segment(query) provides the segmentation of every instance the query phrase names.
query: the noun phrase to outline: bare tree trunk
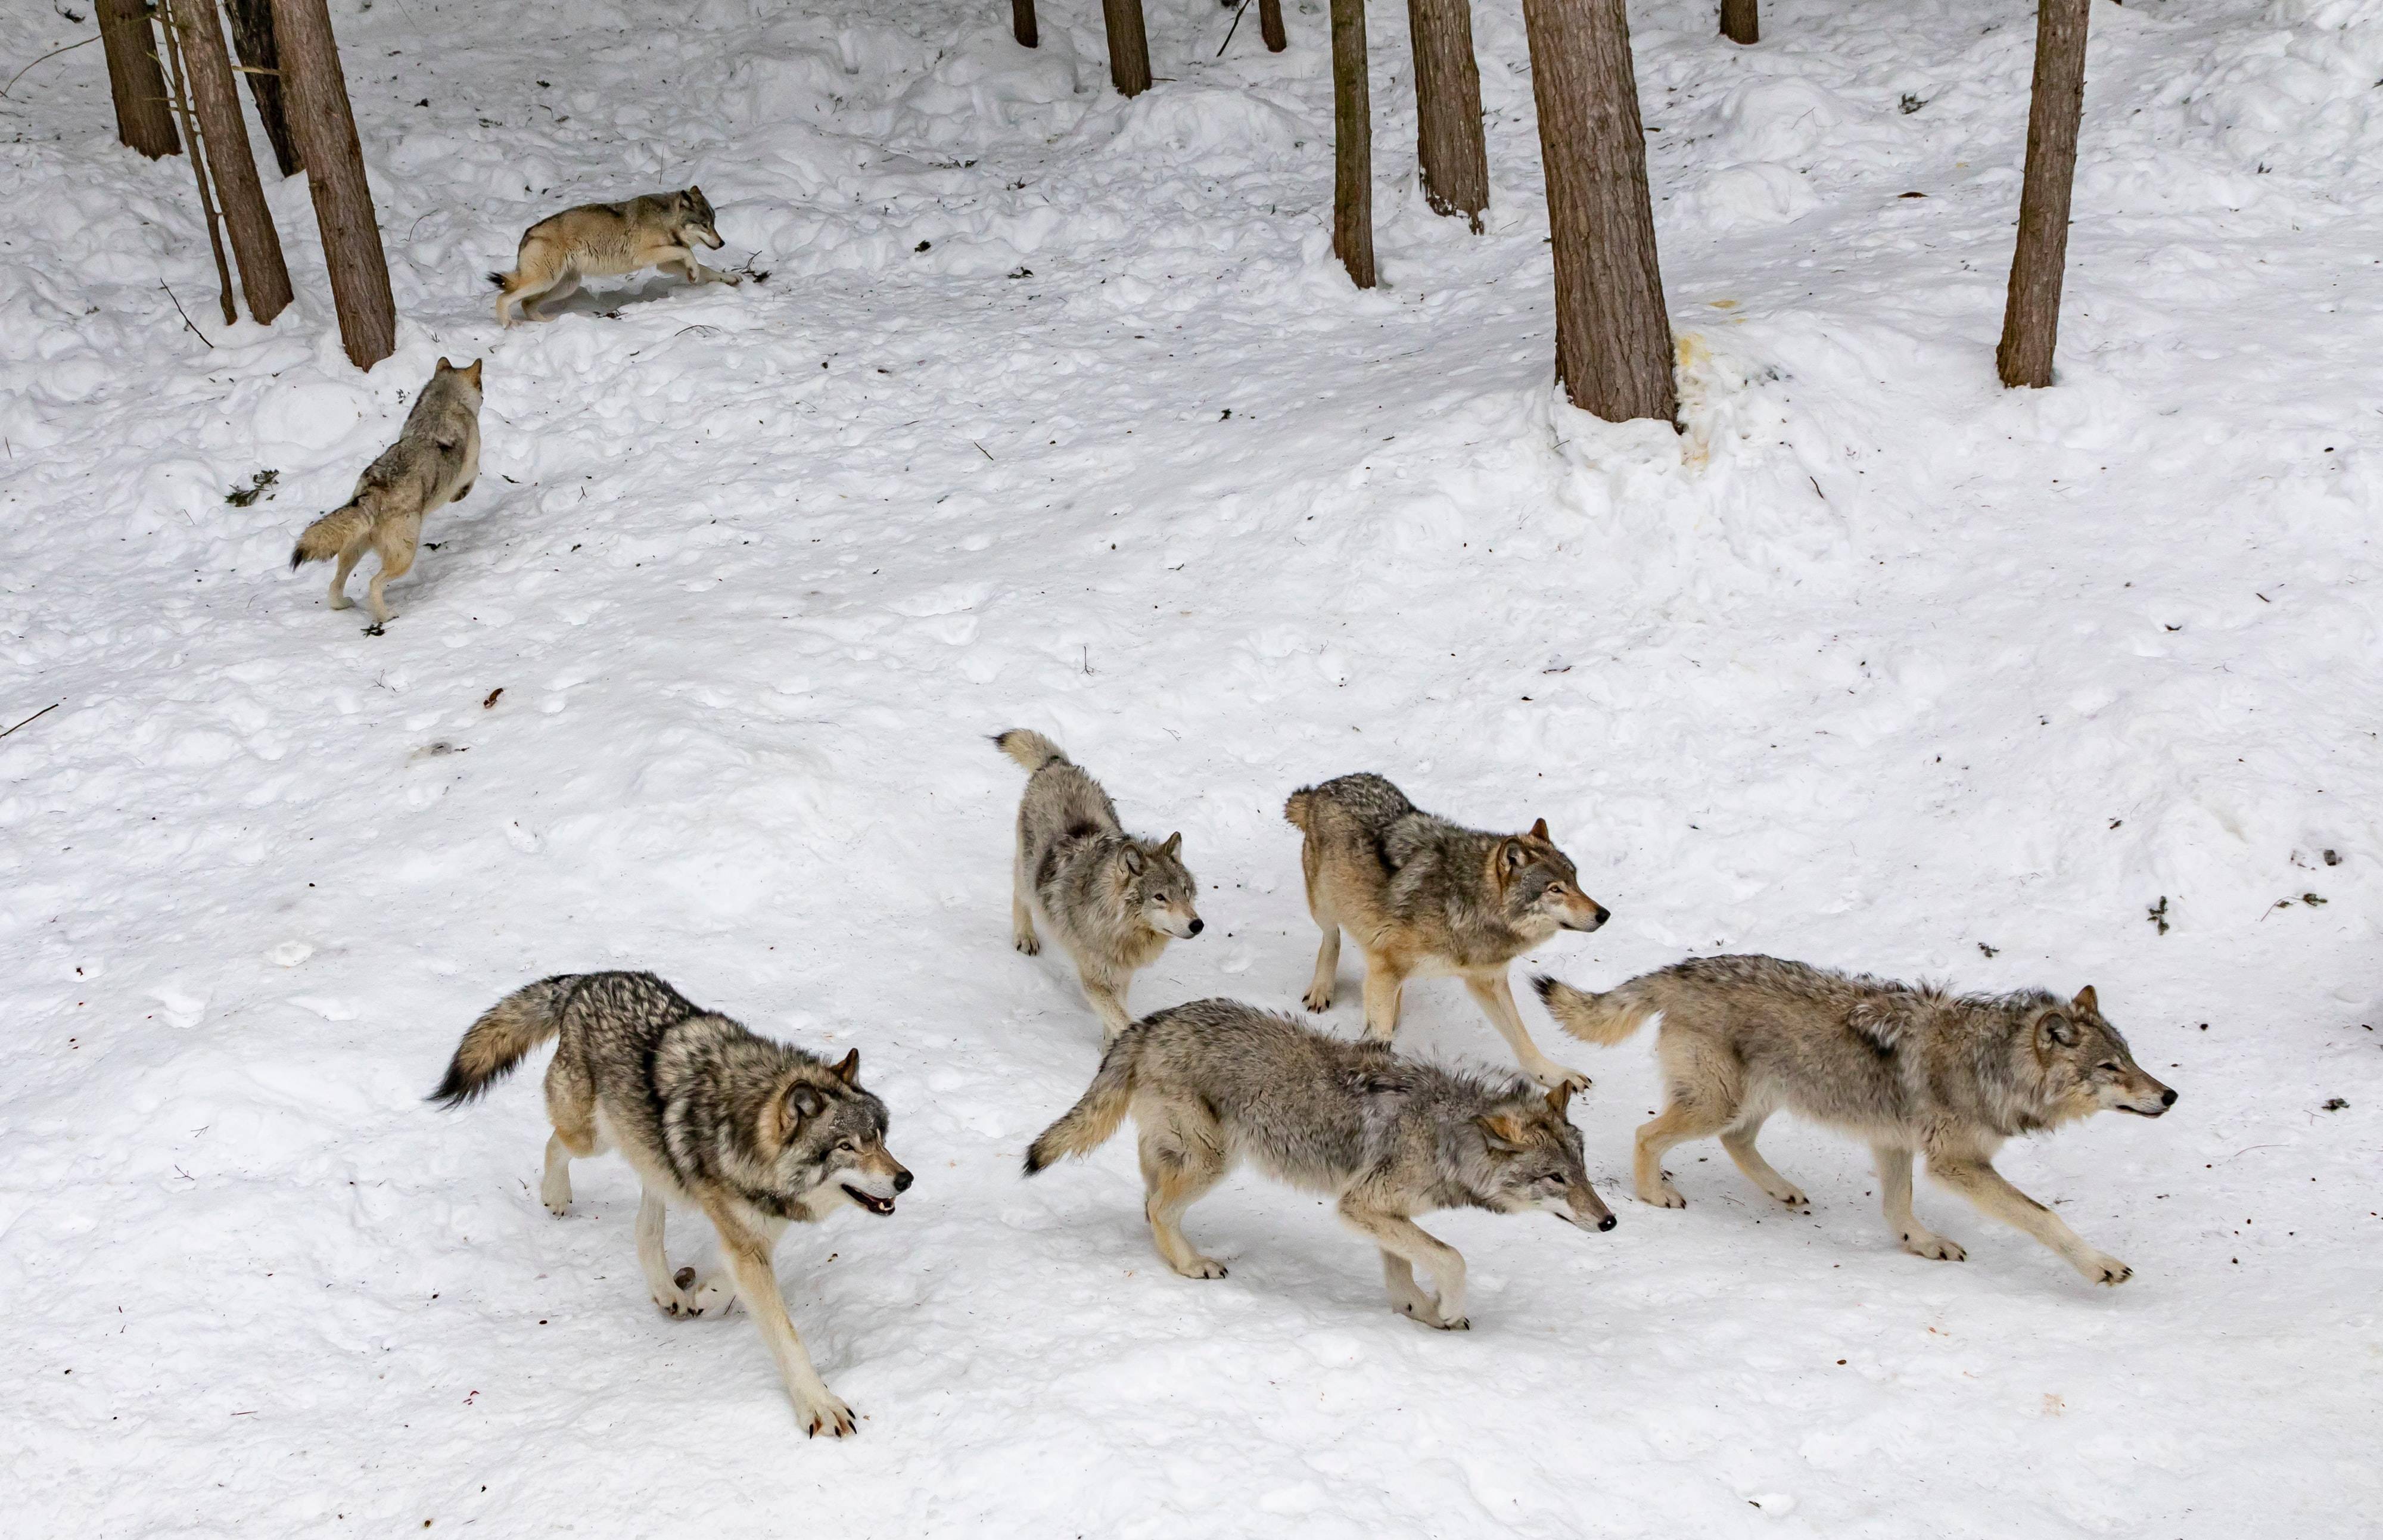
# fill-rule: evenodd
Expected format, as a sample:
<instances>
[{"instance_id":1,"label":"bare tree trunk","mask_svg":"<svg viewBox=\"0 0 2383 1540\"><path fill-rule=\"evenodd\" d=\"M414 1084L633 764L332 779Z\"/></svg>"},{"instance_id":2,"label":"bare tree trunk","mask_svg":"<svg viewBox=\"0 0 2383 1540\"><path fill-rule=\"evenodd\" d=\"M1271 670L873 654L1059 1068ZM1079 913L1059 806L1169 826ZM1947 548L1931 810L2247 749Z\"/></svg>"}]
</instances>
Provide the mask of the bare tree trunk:
<instances>
[{"instance_id":1,"label":"bare tree trunk","mask_svg":"<svg viewBox=\"0 0 2383 1540\"><path fill-rule=\"evenodd\" d=\"M1014 37L1022 47L1034 48L1039 46L1039 34L1034 0L1012 0Z\"/></svg>"},{"instance_id":2,"label":"bare tree trunk","mask_svg":"<svg viewBox=\"0 0 2383 1540\"><path fill-rule=\"evenodd\" d=\"M1123 95L1130 98L1151 88L1152 80L1142 0L1103 0L1103 5L1113 83Z\"/></svg>"},{"instance_id":3,"label":"bare tree trunk","mask_svg":"<svg viewBox=\"0 0 2383 1540\"><path fill-rule=\"evenodd\" d=\"M1759 0L1720 0L1720 28L1722 35L1741 45L1752 45L1759 41Z\"/></svg>"},{"instance_id":4,"label":"bare tree trunk","mask_svg":"<svg viewBox=\"0 0 2383 1540\"><path fill-rule=\"evenodd\" d=\"M1377 281L1371 214L1370 105L1364 0L1330 0L1330 30L1334 84L1336 137L1333 248L1346 266L1353 284L1361 290L1374 288Z\"/></svg>"},{"instance_id":5,"label":"bare tree trunk","mask_svg":"<svg viewBox=\"0 0 2383 1540\"><path fill-rule=\"evenodd\" d=\"M211 0L171 0L166 21L179 42L204 161L220 203L250 312L260 324L268 324L291 300L290 284L278 239L256 172L218 16Z\"/></svg>"},{"instance_id":6,"label":"bare tree trunk","mask_svg":"<svg viewBox=\"0 0 2383 1540\"><path fill-rule=\"evenodd\" d=\"M171 115L154 33L143 0L98 0L97 10L120 142L152 159L179 153L180 146Z\"/></svg>"},{"instance_id":7,"label":"bare tree trunk","mask_svg":"<svg viewBox=\"0 0 2383 1540\"><path fill-rule=\"evenodd\" d=\"M303 168L286 114L277 43L272 23L270 0L224 0L231 19L234 47L244 70L261 126L271 142L278 167L285 178Z\"/></svg>"},{"instance_id":8,"label":"bare tree trunk","mask_svg":"<svg viewBox=\"0 0 2383 1540\"><path fill-rule=\"evenodd\" d=\"M1262 36L1266 47L1272 52L1279 53L1287 49L1287 35L1284 27L1279 0L1258 0Z\"/></svg>"},{"instance_id":9,"label":"bare tree trunk","mask_svg":"<svg viewBox=\"0 0 2383 1540\"><path fill-rule=\"evenodd\" d=\"M179 31L169 10L160 16L164 25L164 56L170 67L171 102L189 148L191 164L218 277L221 309L227 326L239 319L232 294L232 275L226 257L221 225L213 193L203 134L192 119L190 93Z\"/></svg>"},{"instance_id":10,"label":"bare tree trunk","mask_svg":"<svg viewBox=\"0 0 2383 1540\"><path fill-rule=\"evenodd\" d=\"M366 370L394 351L395 316L385 255L326 0L273 0L272 10L298 146L308 171L309 188L322 232L334 301L347 352L354 363Z\"/></svg>"},{"instance_id":11,"label":"bare tree trunk","mask_svg":"<svg viewBox=\"0 0 2383 1540\"><path fill-rule=\"evenodd\" d=\"M1661 280L1624 0L1523 0L1545 169L1554 264L1558 376L1574 404L1613 422L1644 417L1676 420L1673 348Z\"/></svg>"},{"instance_id":12,"label":"bare tree trunk","mask_svg":"<svg viewBox=\"0 0 2383 1540\"><path fill-rule=\"evenodd\" d=\"M1428 205L1438 215L1464 216L1475 234L1483 230L1481 213L1489 201L1478 68L1474 53L1468 0L1408 0L1418 113L1418 152L1420 177Z\"/></svg>"},{"instance_id":13,"label":"bare tree trunk","mask_svg":"<svg viewBox=\"0 0 2383 1540\"><path fill-rule=\"evenodd\" d=\"M2084 83L2090 0L2039 0L2037 38L2022 194L2015 256L2009 276L2004 327L1996 356L1999 376L2006 387L2048 387L2053 381L2068 230Z\"/></svg>"}]
</instances>

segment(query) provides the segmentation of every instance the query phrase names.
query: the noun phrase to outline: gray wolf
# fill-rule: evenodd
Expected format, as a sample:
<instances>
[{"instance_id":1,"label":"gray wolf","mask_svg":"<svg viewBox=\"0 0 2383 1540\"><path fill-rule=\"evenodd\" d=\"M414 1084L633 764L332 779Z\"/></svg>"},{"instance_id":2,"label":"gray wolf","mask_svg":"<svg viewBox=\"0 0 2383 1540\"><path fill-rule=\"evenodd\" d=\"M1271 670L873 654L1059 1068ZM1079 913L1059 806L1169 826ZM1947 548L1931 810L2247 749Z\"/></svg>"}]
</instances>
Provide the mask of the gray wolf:
<instances>
[{"instance_id":1,"label":"gray wolf","mask_svg":"<svg viewBox=\"0 0 2383 1540\"><path fill-rule=\"evenodd\" d=\"M1417 809L1394 784L1379 775L1359 772L1299 790L1288 799L1284 817L1303 833L1302 857L1309 910L1324 934L1304 1003L1310 1011L1324 1012L1332 1004L1343 928L1364 954L1364 1006L1366 1036L1387 1043L1396 1030L1404 983L1411 978L1450 973L1460 977L1525 1071L1542 1085L1584 1089L1589 1078L1544 1057L1525 1030L1508 979L1508 962L1562 930L1593 931L1605 923L1611 912L1581 891L1574 864L1552 844L1544 819L1524 834L1502 835L1470 830Z\"/></svg>"},{"instance_id":2,"label":"gray wolf","mask_svg":"<svg viewBox=\"0 0 2383 1540\"><path fill-rule=\"evenodd\" d=\"M491 272L488 277L500 290L495 310L500 324L510 327L517 318L533 318L531 306L548 301L561 301L575 291L584 278L621 277L655 266L698 284L716 282L737 285L740 276L703 266L693 253L698 245L717 251L723 243L715 228L713 209L698 186L681 191L644 195L622 202L578 206L534 224L523 234L513 272Z\"/></svg>"},{"instance_id":3,"label":"gray wolf","mask_svg":"<svg viewBox=\"0 0 2383 1540\"><path fill-rule=\"evenodd\" d=\"M616 1147L640 1177L644 1191L635 1228L638 1259L653 1301L671 1316L717 1315L743 1297L809 1434L854 1434L854 1413L819 1377L786 1312L772 1255L788 1223L816 1221L848 1206L888 1216L913 1177L886 1150L887 1109L859 1084L858 1050L833 1065L800 1049L760 1038L730 1018L698 1008L652 974L611 972L550 977L514 992L481 1016L465 1033L432 1101L453 1107L475 1099L547 1038L560 1039L544 1083L549 1122L541 1199L560 1217L571 1204L570 1161ZM717 1230L727 1275L684 1287L663 1250L667 1209L700 1209Z\"/></svg>"},{"instance_id":4,"label":"gray wolf","mask_svg":"<svg viewBox=\"0 0 2383 1540\"><path fill-rule=\"evenodd\" d=\"M1034 921L1037 910L1076 964L1084 992L1112 1039L1132 1020L1125 1003L1132 975L1155 961L1171 939L1196 937L1205 927L1195 907L1196 881L1180 858L1180 833L1153 843L1126 833L1105 790L1048 738L1031 731L1010 730L993 736L995 745L1030 772L1018 816L1012 913L1015 949L1031 957L1041 950Z\"/></svg>"},{"instance_id":5,"label":"gray wolf","mask_svg":"<svg viewBox=\"0 0 2383 1540\"><path fill-rule=\"evenodd\" d=\"M2091 1247L2058 1217L1996 1173L1991 1159L2006 1139L2050 1129L2105 1109L2157 1118L2175 1103L2178 1093L2142 1070L2089 985L2066 1003L2045 991L1965 996L1753 955L1688 959L1594 995L1542 976L1535 983L1558 1025L1584 1041L1617 1044L1660 1011L1657 1053L1668 1090L1665 1110L1636 1131L1634 1182L1643 1202L1675 1209L1685 1202L1661 1168L1662 1154L1678 1142L1714 1134L1740 1170L1770 1197L1798 1209L1807 1196L1763 1160L1754 1141L1767 1116L1787 1109L1868 1140L1874 1153L1887 1222L1904 1249L1927 1259L1963 1260L1962 1247L1924 1228L1911 1213L1912 1154L1924 1153L1930 1177L2058 1253L2089 1280L2114 1286L2131 1276L2127 1264Z\"/></svg>"},{"instance_id":6,"label":"gray wolf","mask_svg":"<svg viewBox=\"0 0 2383 1540\"><path fill-rule=\"evenodd\" d=\"M475 482L479 461L482 360L459 369L442 356L409 413L397 441L364 469L348 503L309 524L297 540L290 561L292 570L307 562L338 558L327 598L334 610L351 608L344 584L367 550L379 553L379 570L368 586L366 602L376 620L365 634L378 635L393 615L384 599L386 584L409 573L416 555L423 519L428 512L466 497Z\"/></svg>"},{"instance_id":7,"label":"gray wolf","mask_svg":"<svg viewBox=\"0 0 2383 1540\"><path fill-rule=\"evenodd\" d=\"M1146 1214L1159 1254L1184 1277L1223 1278L1226 1265L1195 1250L1178 1227L1184 1210L1244 1158L1290 1185L1333 1195L1341 1219L1377 1246L1391 1303L1399 1312L1441 1330L1467 1329L1463 1258L1414 1223L1415 1214L1470 1206L1501 1214L1549 1213L1582 1229L1610 1230L1616 1222L1586 1177L1580 1136L1566 1118L1567 1088L1544 1092L1518 1078L1466 1075L1401 1057L1381 1042L1340 1041L1287 1016L1213 998L1155 1012L1109 1042L1096 1075L1080 1100L1032 1142L1024 1163L1030 1177L1066 1156L1086 1154L1111 1138L1129 1113L1138 1125ZM1422 1294L1413 1274L1419 1267L1433 1277L1434 1296Z\"/></svg>"}]
</instances>

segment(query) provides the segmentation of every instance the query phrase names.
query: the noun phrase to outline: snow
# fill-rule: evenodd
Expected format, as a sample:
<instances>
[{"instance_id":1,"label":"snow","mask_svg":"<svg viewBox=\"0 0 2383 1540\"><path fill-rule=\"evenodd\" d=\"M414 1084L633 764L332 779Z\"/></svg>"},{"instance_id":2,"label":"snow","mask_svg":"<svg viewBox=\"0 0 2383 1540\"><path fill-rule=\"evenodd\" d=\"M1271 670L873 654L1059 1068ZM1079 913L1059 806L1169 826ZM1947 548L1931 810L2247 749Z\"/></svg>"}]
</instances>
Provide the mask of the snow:
<instances>
[{"instance_id":1,"label":"snow","mask_svg":"<svg viewBox=\"0 0 2383 1540\"><path fill-rule=\"evenodd\" d=\"M2383 499L2383 3L2183 0L2097 6L2056 388L2006 393L1991 373L2019 184L2032 31L2022 3L1766 4L1757 48L1720 41L1702 0L1642 0L1632 16L1688 431L1596 423L1552 395L1550 266L1519 9L1476 6L1494 198L1480 238L1421 203L1401 7L1372 6L1380 290L1354 293L1328 253L1329 84L1321 0L1291 5L1287 55L1200 0L1149 5L1156 90L1116 97L1092 0L1043 0L1040 53L1017 50L995 3L336 5L401 316L398 355L361 376L340 352L303 180L269 189L301 297L278 326L221 326L187 167L116 146L96 48L40 65L0 105L0 727L59 701L0 744L0 942L13 1047L0 1203L11 1534L191 1535L448 1531L524 1534L2352 1534L2374 1525L2383 1085L2376 511ZM1765 1142L1814 1212L1774 1213L1708 1142L1674 1153L1685 1214L1629 1198L1628 1142L1657 1095L1647 1043L1591 1051L1525 1008L1542 1047L1598 1078L1575 1111L1615 1232L1465 1213L1427 1221L1472 1263L1472 1333L1428 1334L1388 1311L1373 1256L1313 1199L1237 1176L1188 1221L1232 1275L1195 1285L1163 1271L1142 1226L1130 1144L1024 1183L1019 1152L1089 1079L1100 1036L1060 957L1009 951L1006 842L1019 776L982 737L1011 724L1046 730L1107 782L1132 827L1183 833L1210 927L1141 979L1141 1008L1218 992L1290 1006L1314 956L1282 797L1303 782L1374 768L1437 811L1501 828L1545 817L1615 921L1526 962L1596 987L1694 951L1754 950L1982 989L2091 984L2180 1105L2158 1124L2108 1117L2006 1152L2004 1171L2136 1271L2110 1291L1923 1182L1920 1214L1970 1248L1965 1264L1914 1260L1886 1236L1859 1147L1782 1119ZM862 1059L918 1183L897 1214L793 1232L778 1253L793 1315L861 1435L806 1443L749 1323L666 1321L636 1281L626 1167L583 1164L571 1219L540 1209L536 1071L454 1115L420 1102L474 1014L530 977L642 967L762 1030ZM442 513L380 639L283 566L296 528L342 498L440 356L488 359L481 487ZM692 291L652 274L578 295L551 325L498 332L483 276L544 213L697 180L765 285ZM1411 990L1401 1043L1444 1059L1505 1057L1461 989ZM92 30L30 5L0 14L0 53L19 63ZM673 1260L706 1261L704 1226L677 1221ZM269 466L279 485L245 510L223 496Z\"/></svg>"}]
</instances>

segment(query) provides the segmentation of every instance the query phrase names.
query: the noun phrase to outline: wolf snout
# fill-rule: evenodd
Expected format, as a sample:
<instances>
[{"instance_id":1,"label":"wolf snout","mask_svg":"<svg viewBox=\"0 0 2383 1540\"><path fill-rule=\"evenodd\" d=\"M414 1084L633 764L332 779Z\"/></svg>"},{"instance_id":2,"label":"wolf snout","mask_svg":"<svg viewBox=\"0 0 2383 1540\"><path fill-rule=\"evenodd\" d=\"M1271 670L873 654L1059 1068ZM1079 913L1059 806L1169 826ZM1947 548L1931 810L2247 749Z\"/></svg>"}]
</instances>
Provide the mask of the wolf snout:
<instances>
[{"instance_id":1,"label":"wolf snout","mask_svg":"<svg viewBox=\"0 0 2383 1540\"><path fill-rule=\"evenodd\" d=\"M1204 930L1204 921L1198 918L1194 918L1189 921L1187 929L1187 936L1197 936Z\"/></svg>"},{"instance_id":2,"label":"wolf snout","mask_svg":"<svg viewBox=\"0 0 2383 1540\"><path fill-rule=\"evenodd\" d=\"M1600 1232L1610 1231L1616 1226L1618 1220L1614 1214L1608 1213L1596 1227Z\"/></svg>"},{"instance_id":3,"label":"wolf snout","mask_svg":"<svg viewBox=\"0 0 2383 1540\"><path fill-rule=\"evenodd\" d=\"M1611 911L1600 905L1596 908L1587 929L1593 930L1604 925L1611 918Z\"/></svg>"},{"instance_id":4,"label":"wolf snout","mask_svg":"<svg viewBox=\"0 0 2383 1540\"><path fill-rule=\"evenodd\" d=\"M899 1170L893 1179L893 1186L897 1193L905 1192L913 1185L914 1179L913 1174L907 1169Z\"/></svg>"}]
</instances>

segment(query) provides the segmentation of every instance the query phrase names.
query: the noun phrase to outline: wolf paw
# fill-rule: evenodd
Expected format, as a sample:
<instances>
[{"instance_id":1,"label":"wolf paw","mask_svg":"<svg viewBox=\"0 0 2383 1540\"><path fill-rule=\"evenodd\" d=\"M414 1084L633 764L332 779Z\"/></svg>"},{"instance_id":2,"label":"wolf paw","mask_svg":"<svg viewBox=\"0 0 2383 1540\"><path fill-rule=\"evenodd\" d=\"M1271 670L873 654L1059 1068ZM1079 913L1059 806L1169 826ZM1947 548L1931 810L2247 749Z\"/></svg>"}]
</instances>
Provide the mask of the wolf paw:
<instances>
[{"instance_id":1,"label":"wolf paw","mask_svg":"<svg viewBox=\"0 0 2383 1540\"><path fill-rule=\"evenodd\" d=\"M1229 1275L1226 1264L1215 1259L1203 1256L1194 1256L1189 1263L1174 1268L1179 1275L1188 1278L1202 1280L1220 1279Z\"/></svg>"},{"instance_id":2,"label":"wolf paw","mask_svg":"<svg viewBox=\"0 0 2383 1540\"><path fill-rule=\"evenodd\" d=\"M690 1316L716 1318L725 1313L734 1303L736 1297L734 1286L716 1275L704 1278L698 1283L694 1280L692 1268L685 1268L677 1281L681 1288L687 1291L687 1312Z\"/></svg>"},{"instance_id":3,"label":"wolf paw","mask_svg":"<svg viewBox=\"0 0 2383 1540\"><path fill-rule=\"evenodd\" d=\"M1686 1205L1685 1200L1672 1184L1667 1176L1652 1193L1642 1187L1636 1191L1640 1201L1651 1206L1671 1209L1684 1209Z\"/></svg>"},{"instance_id":4,"label":"wolf paw","mask_svg":"<svg viewBox=\"0 0 2383 1540\"><path fill-rule=\"evenodd\" d=\"M342 610L353 608L354 601L343 593L330 595L328 601L329 607L335 610Z\"/></svg>"},{"instance_id":5,"label":"wolf paw","mask_svg":"<svg viewBox=\"0 0 2383 1540\"><path fill-rule=\"evenodd\" d=\"M1584 1073L1543 1059L1538 1064L1525 1066L1525 1072L1537 1082L1549 1090L1562 1090L1573 1093L1588 1090L1594 1082Z\"/></svg>"},{"instance_id":6,"label":"wolf paw","mask_svg":"<svg viewBox=\"0 0 2383 1540\"><path fill-rule=\"evenodd\" d=\"M1765 1189L1769 1195L1788 1208L1801 1211L1809 1209L1809 1203L1808 1196L1799 1189L1791 1184L1784 1184L1784 1190Z\"/></svg>"},{"instance_id":7,"label":"wolf paw","mask_svg":"<svg viewBox=\"0 0 2383 1540\"><path fill-rule=\"evenodd\" d=\"M1401 1302L1395 1307L1399 1313L1434 1329L1448 1331L1465 1331L1470 1329L1469 1317L1460 1316L1451 1319L1443 1318L1431 1301L1419 1298L1413 1300Z\"/></svg>"},{"instance_id":8,"label":"wolf paw","mask_svg":"<svg viewBox=\"0 0 2383 1540\"><path fill-rule=\"evenodd\" d=\"M1316 988L1313 987L1303 997L1303 1004L1308 1011L1320 1014L1329 1010L1333 1003L1334 992L1330 987Z\"/></svg>"},{"instance_id":9,"label":"wolf paw","mask_svg":"<svg viewBox=\"0 0 2383 1540\"><path fill-rule=\"evenodd\" d=\"M2103 1285L2114 1287L2131 1278L2131 1267L2114 1257L2098 1253L2091 1253L2080 1262L2080 1272L2089 1279Z\"/></svg>"},{"instance_id":10,"label":"wolf paw","mask_svg":"<svg viewBox=\"0 0 2383 1540\"><path fill-rule=\"evenodd\" d=\"M1902 1248L1915 1256L1930 1260L1966 1261L1966 1250L1950 1239L1917 1229L1900 1236Z\"/></svg>"},{"instance_id":11,"label":"wolf paw","mask_svg":"<svg viewBox=\"0 0 2383 1540\"><path fill-rule=\"evenodd\" d=\"M1041 950L1040 939L1030 933L1019 933L1014 940L1014 948L1020 954L1030 957L1038 955Z\"/></svg>"},{"instance_id":12,"label":"wolf paw","mask_svg":"<svg viewBox=\"0 0 2383 1540\"><path fill-rule=\"evenodd\" d=\"M649 1290L651 1300L664 1314L675 1319L689 1317L692 1313L688 1300L683 1289L674 1283Z\"/></svg>"},{"instance_id":13,"label":"wolf paw","mask_svg":"<svg viewBox=\"0 0 2383 1540\"><path fill-rule=\"evenodd\" d=\"M542 1182L540 1197L544 1206L557 1218L566 1217L573 1200L573 1191L567 1174L561 1174L556 1177Z\"/></svg>"},{"instance_id":14,"label":"wolf paw","mask_svg":"<svg viewBox=\"0 0 2383 1540\"><path fill-rule=\"evenodd\" d=\"M816 1436L823 1433L832 1437L844 1437L857 1433L857 1422L851 1409L838 1398L822 1388L818 1397L801 1398L796 1401L797 1419L805 1425L808 1436Z\"/></svg>"}]
</instances>

